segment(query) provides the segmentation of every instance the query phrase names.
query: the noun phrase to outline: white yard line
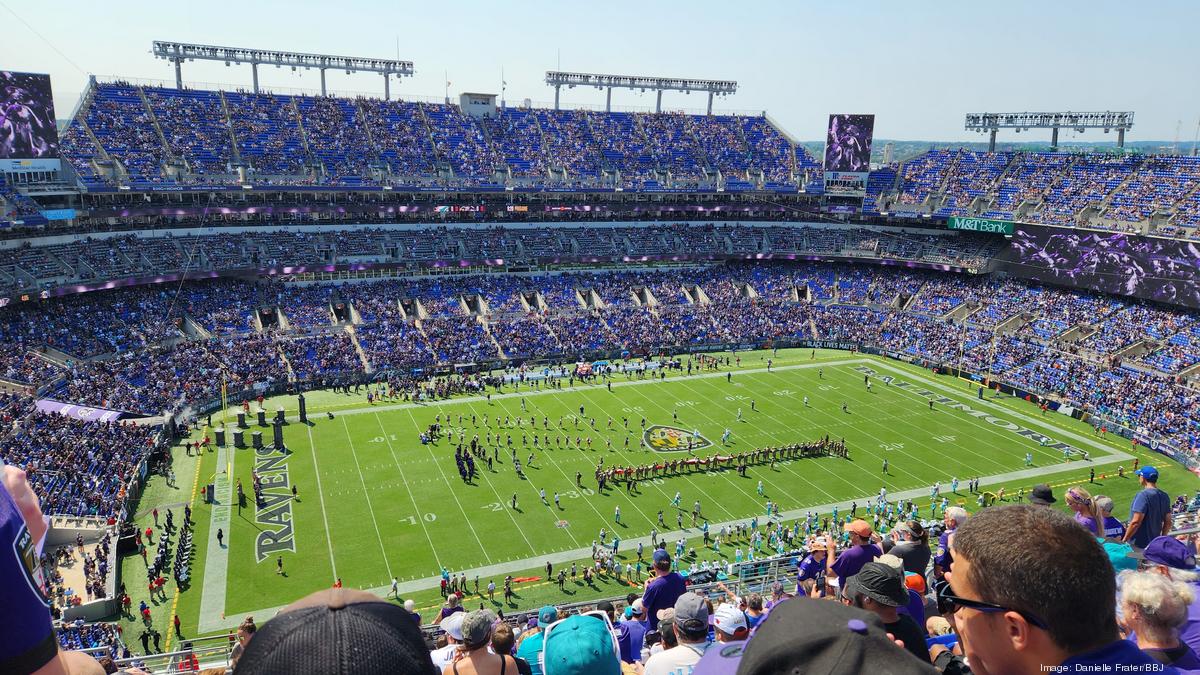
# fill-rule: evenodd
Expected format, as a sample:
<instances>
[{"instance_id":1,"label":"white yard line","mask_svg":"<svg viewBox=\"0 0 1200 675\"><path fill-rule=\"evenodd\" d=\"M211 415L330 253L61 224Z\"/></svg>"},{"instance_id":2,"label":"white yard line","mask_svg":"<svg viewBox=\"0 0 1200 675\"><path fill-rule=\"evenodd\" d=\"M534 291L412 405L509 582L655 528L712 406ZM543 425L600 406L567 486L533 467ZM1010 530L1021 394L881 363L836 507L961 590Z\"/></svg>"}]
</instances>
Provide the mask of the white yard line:
<instances>
[{"instance_id":1,"label":"white yard line","mask_svg":"<svg viewBox=\"0 0 1200 675\"><path fill-rule=\"evenodd\" d=\"M1131 455L1053 423L987 400L978 400L963 392L892 364L883 357L850 359L773 367L770 372L774 374L778 371L868 363L878 369L882 369L920 384L931 390L938 390L960 402L992 409L1003 415L1019 419L1027 424L1067 438L1105 454L1090 461L1076 460L1049 466L1030 468L982 477L980 485L992 485L1033 478L1043 479L1053 475L1096 465L1096 461L1114 461L1132 459ZM587 558L592 550L587 547L502 562L461 572L469 576L494 577L517 571L542 567L547 561L556 564ZM877 494L871 493L836 502L784 511L781 515L783 520L790 521L805 517L808 512L827 513L837 507L839 511L847 511L853 502L865 502L875 498ZM346 411L342 414L378 413L382 411L407 409L428 405L450 405L486 400L486 397L465 397L422 404L414 403ZM202 598L201 633L236 627L240 618L214 620L210 614L206 614ZM434 575L429 577L413 579L399 584L402 595L438 586L440 575ZM577 387L559 390L553 389L534 392L514 392L492 396L499 399L523 396L536 396L574 391L598 390L593 387ZM889 498L895 500L915 499L927 496L928 487L919 487L889 494ZM659 533L660 539L670 540L695 536L695 532L689 529ZM699 379L725 376L725 371L670 378L669 382L684 379ZM639 386L663 382L663 380L649 380L615 383L612 387ZM270 618L282 607L274 607L249 612L258 617ZM652 545L648 535L623 542L628 546L636 547L638 543ZM389 595L392 589L389 585L368 590L382 597ZM744 518L713 524L710 528L730 527L745 520ZM739 375L753 373L768 372L765 368L735 371ZM602 515L588 499L589 506L603 519ZM550 461L557 469L567 475L555 461ZM821 415L837 419L830 413L820 411ZM387 436L380 419L380 426L386 440ZM815 397L825 400L825 396L813 393ZM209 581L206 567L205 584ZM437 551L429 540L435 556Z\"/></svg>"},{"instance_id":2,"label":"white yard line","mask_svg":"<svg viewBox=\"0 0 1200 675\"><path fill-rule=\"evenodd\" d=\"M312 433L312 426L305 424L310 442L310 449L313 459L314 472L316 479L318 496L321 507L322 518L326 534L327 544L333 577L336 581L338 577L332 542L332 534L328 524L326 507L324 498L324 494L321 482L321 472L318 465L316 448Z\"/></svg>"},{"instance_id":3,"label":"white yard line","mask_svg":"<svg viewBox=\"0 0 1200 675\"><path fill-rule=\"evenodd\" d=\"M409 486L403 470L391 442L388 431L384 426L381 418L376 412L376 417L383 437L388 447L397 471L405 485L404 492L409 496L414 508L414 514L421 526L430 549L434 556L436 564L440 571L443 567L440 557L429 533L422 513Z\"/></svg>"},{"instance_id":4,"label":"white yard line","mask_svg":"<svg viewBox=\"0 0 1200 675\"><path fill-rule=\"evenodd\" d=\"M388 560L385 546L379 529L375 512L370 497L370 492L367 487L352 439L347 425L344 418L343 423L348 442L357 471L359 477L363 495L366 499L382 556L387 572L387 580L393 578L393 574Z\"/></svg>"},{"instance_id":5,"label":"white yard line","mask_svg":"<svg viewBox=\"0 0 1200 675\"><path fill-rule=\"evenodd\" d=\"M721 408L725 408L724 404L689 385L685 384L689 391L694 392L697 396L714 403L715 407ZM772 433L765 431L765 429L757 429L756 434L773 439L776 445L783 445L788 443ZM814 488L818 492L822 495L828 498L835 498L830 494L818 485L797 474L798 478ZM786 494L790 491L781 488L767 477L762 477L763 482L770 485L781 493ZM832 473L832 470L820 463L813 463L828 472ZM756 494L751 500L758 501ZM773 374L773 370L768 374ZM778 499L772 501L778 501Z\"/></svg>"},{"instance_id":6,"label":"white yard line","mask_svg":"<svg viewBox=\"0 0 1200 675\"><path fill-rule=\"evenodd\" d=\"M479 473L485 480L492 491L497 497L497 501L513 523L515 531L519 532L529 547L531 554L537 555L537 550L525 534L525 528L519 525L512 514L512 510L505 506L505 498L501 496L488 475L482 468L481 462L476 465L480 466ZM578 541L570 532L569 528L565 528L568 535L578 546ZM472 415L477 414L473 405L469 405ZM481 446L483 451L486 455L488 448ZM537 491L538 487L532 485L532 481L530 481L532 487ZM555 515L555 522L561 519Z\"/></svg>"},{"instance_id":7,"label":"white yard line","mask_svg":"<svg viewBox=\"0 0 1200 675\"><path fill-rule=\"evenodd\" d=\"M591 547L580 548L504 562L461 571L469 577L493 578L521 570L544 568L546 561L556 565L588 558L591 554ZM1043 479L1051 475L1082 468L1092 463L1079 460L1048 467L1038 467L982 478L981 485L989 485L1029 478ZM803 518L810 510L822 514L830 513L836 506L840 512L848 512L852 503L857 502L861 505L876 498L878 494L866 494L837 502L786 511L781 514L782 521L793 521ZM402 595L438 587L441 578L439 574L411 580L399 584L399 591ZM896 501L921 498L928 495L928 487L917 488L889 494L889 499ZM201 625L202 632L208 632L236 627L240 622L240 616L223 620L219 624ZM669 541L697 536L694 530L677 530L660 533L659 538ZM247 613L267 619L275 615L283 606L255 610ZM649 535L624 541L623 544L635 549L637 545L651 546ZM745 518L710 525L710 531L745 523ZM391 584L367 590L381 597L387 597L391 592Z\"/></svg>"},{"instance_id":8,"label":"white yard line","mask_svg":"<svg viewBox=\"0 0 1200 675\"><path fill-rule=\"evenodd\" d=\"M439 473L442 477L446 491L452 495L459 510L467 524L470 531L484 555L485 559L488 563L492 562L488 548L482 541L476 531L472 522L472 518L467 514L461 503L454 485L450 484L443 471L441 465L434 453L431 445L425 446L433 459ZM410 408L406 411L409 415L415 429L420 429L420 425L416 420ZM417 514L417 517L424 521L422 514Z\"/></svg>"}]
</instances>

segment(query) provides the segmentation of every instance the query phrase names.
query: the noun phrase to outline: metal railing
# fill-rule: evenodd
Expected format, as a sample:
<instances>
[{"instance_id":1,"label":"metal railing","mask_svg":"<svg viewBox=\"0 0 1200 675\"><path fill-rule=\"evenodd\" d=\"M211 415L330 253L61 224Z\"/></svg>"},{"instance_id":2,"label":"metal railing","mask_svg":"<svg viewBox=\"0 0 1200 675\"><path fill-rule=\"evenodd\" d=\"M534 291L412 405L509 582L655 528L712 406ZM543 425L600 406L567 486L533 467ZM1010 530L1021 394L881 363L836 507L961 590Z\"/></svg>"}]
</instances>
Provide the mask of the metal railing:
<instances>
[{"instance_id":1,"label":"metal railing","mask_svg":"<svg viewBox=\"0 0 1200 675\"><path fill-rule=\"evenodd\" d=\"M784 555L728 565L714 575L717 580L688 584L688 590L719 600L727 591L740 597L756 592L768 597L775 583L789 581L794 578L797 557L804 551L796 550ZM599 603L609 601L620 612L627 603L625 595L594 598L590 600L562 604L554 603L560 617L592 609ZM538 607L527 608L505 614L505 620L515 625L520 615L536 615ZM421 627L424 632L435 637L443 632L438 624L426 624ZM698 571L691 574L704 574Z\"/></svg>"},{"instance_id":2,"label":"metal railing","mask_svg":"<svg viewBox=\"0 0 1200 675\"><path fill-rule=\"evenodd\" d=\"M233 642L229 634L186 641L190 648L126 659L115 659L118 669L129 667L137 667L154 674L168 673L197 672L191 665L191 656L195 656L200 665L200 669L229 666Z\"/></svg>"}]
</instances>

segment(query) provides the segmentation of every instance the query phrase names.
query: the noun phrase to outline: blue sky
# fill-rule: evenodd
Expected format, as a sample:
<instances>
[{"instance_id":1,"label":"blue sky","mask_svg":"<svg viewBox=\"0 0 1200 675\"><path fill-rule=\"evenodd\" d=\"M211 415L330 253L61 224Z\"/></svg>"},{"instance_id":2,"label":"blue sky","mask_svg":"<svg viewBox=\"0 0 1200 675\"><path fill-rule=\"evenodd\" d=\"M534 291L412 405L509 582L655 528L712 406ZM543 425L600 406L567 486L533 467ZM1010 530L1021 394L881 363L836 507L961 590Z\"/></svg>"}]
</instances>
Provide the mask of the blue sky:
<instances>
[{"instance_id":1,"label":"blue sky","mask_svg":"<svg viewBox=\"0 0 1200 675\"><path fill-rule=\"evenodd\" d=\"M740 92L716 105L722 109L768 112L799 140L821 139L828 113L877 113L876 136L909 140L981 140L961 128L967 111L1072 110L1135 110L1134 140L1172 140L1180 123L1183 142L1195 136L1200 108L1196 69L1200 61L1200 3L1183 1L1111 2L1107 0L985 3L979 2L685 2L609 0L603 3L523 1L394 2L275 0L144 2L49 1L40 3L0 0L0 25L11 26L0 49L0 68L52 73L59 116L69 115L88 75L173 79L169 63L153 59L149 51L153 39L384 58L397 56L414 62L417 73L392 91L407 97L442 97L447 73L453 95L463 91L499 92L503 67L509 102L553 100L553 91L542 82L546 69L563 70L738 80ZM184 80L250 87L250 69L197 62L185 65ZM262 69L263 87L318 88L316 72ZM330 88L383 95L381 77L330 73ZM604 103L601 90L563 90L563 105ZM664 94L664 107L702 108L703 95ZM617 91L613 105L653 106L653 95Z\"/></svg>"}]
</instances>

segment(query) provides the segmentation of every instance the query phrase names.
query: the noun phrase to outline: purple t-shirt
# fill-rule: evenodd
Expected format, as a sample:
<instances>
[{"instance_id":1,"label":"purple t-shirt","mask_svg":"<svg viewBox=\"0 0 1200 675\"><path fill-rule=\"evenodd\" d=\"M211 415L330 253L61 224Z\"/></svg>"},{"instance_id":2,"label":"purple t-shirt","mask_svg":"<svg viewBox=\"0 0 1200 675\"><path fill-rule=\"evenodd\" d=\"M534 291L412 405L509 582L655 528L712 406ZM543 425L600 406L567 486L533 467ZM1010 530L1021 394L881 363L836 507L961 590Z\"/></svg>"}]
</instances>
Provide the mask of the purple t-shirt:
<instances>
[{"instance_id":1,"label":"purple t-shirt","mask_svg":"<svg viewBox=\"0 0 1200 675\"><path fill-rule=\"evenodd\" d=\"M1 673L25 673L34 671L46 664L58 653L58 645L53 632L48 600L42 590L38 571L36 545L14 501L4 486L0 483L0 609L0 669Z\"/></svg>"},{"instance_id":2,"label":"purple t-shirt","mask_svg":"<svg viewBox=\"0 0 1200 675\"><path fill-rule=\"evenodd\" d=\"M1185 644L1181 644L1178 651L1174 652L1167 650L1144 650L1149 655L1157 660L1161 660L1165 661L1173 657L1172 666L1186 673L1194 673L1200 671L1200 659L1192 648ZM1161 656L1155 656L1156 653Z\"/></svg>"},{"instance_id":3,"label":"purple t-shirt","mask_svg":"<svg viewBox=\"0 0 1200 675\"><path fill-rule=\"evenodd\" d=\"M1075 521L1085 528L1089 533L1096 534L1097 526L1096 520L1090 516L1077 512L1074 516Z\"/></svg>"},{"instance_id":4,"label":"purple t-shirt","mask_svg":"<svg viewBox=\"0 0 1200 675\"><path fill-rule=\"evenodd\" d=\"M645 635L649 626L643 622L631 619L616 624L619 648L621 660L627 663L636 663L640 658Z\"/></svg>"},{"instance_id":5,"label":"purple t-shirt","mask_svg":"<svg viewBox=\"0 0 1200 675\"><path fill-rule=\"evenodd\" d=\"M865 544L847 548L840 553L832 566L832 570L838 575L839 589L844 589L846 579L858 573L865 564L872 561L881 554L879 547L873 544Z\"/></svg>"},{"instance_id":6,"label":"purple t-shirt","mask_svg":"<svg viewBox=\"0 0 1200 675\"><path fill-rule=\"evenodd\" d=\"M437 623L440 623L441 621L455 613L465 612L465 608L460 605L452 608L448 607L441 607Z\"/></svg>"},{"instance_id":7,"label":"purple t-shirt","mask_svg":"<svg viewBox=\"0 0 1200 675\"><path fill-rule=\"evenodd\" d=\"M826 560L816 560L812 554L808 554L801 562L798 567L798 572L797 579L802 582L807 579L818 579L824 574L826 567Z\"/></svg>"},{"instance_id":8,"label":"purple t-shirt","mask_svg":"<svg viewBox=\"0 0 1200 675\"><path fill-rule=\"evenodd\" d=\"M1124 524L1119 520L1112 516L1106 516L1104 519L1104 536L1116 539L1122 539L1126 531Z\"/></svg>"},{"instance_id":9,"label":"purple t-shirt","mask_svg":"<svg viewBox=\"0 0 1200 675\"><path fill-rule=\"evenodd\" d=\"M1127 640L1117 640L1105 647L1069 658L1060 665L1058 672L1103 672L1104 666L1141 666L1138 670L1128 670L1125 672L1151 672L1166 675L1179 675L1179 670L1171 666L1163 666L1142 651L1134 644Z\"/></svg>"},{"instance_id":10,"label":"purple t-shirt","mask_svg":"<svg viewBox=\"0 0 1200 675\"><path fill-rule=\"evenodd\" d=\"M1180 631L1180 640L1188 645L1200 655L1200 582L1192 582L1192 589L1196 598L1188 608L1186 620Z\"/></svg>"},{"instance_id":11,"label":"purple t-shirt","mask_svg":"<svg viewBox=\"0 0 1200 675\"><path fill-rule=\"evenodd\" d=\"M686 585L682 577L675 571L653 581L647 588L643 596L643 603L647 611L648 620L657 620L657 614L660 610L674 607L676 601L686 590Z\"/></svg>"},{"instance_id":12,"label":"purple t-shirt","mask_svg":"<svg viewBox=\"0 0 1200 675\"><path fill-rule=\"evenodd\" d=\"M950 552L950 548L948 543L949 537L953 534L954 530L947 530L940 535L938 541L938 547L934 554L933 560L935 565L939 566L943 572L949 571L953 559Z\"/></svg>"}]
</instances>

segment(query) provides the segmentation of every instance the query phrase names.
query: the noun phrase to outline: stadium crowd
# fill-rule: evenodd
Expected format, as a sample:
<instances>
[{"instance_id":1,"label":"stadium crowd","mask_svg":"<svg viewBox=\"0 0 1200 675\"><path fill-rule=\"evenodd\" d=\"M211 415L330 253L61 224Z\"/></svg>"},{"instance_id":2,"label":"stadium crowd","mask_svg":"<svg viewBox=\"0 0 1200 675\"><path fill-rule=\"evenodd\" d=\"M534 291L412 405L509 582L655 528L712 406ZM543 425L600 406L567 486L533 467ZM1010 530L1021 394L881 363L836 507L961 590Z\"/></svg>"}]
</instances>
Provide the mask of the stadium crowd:
<instances>
[{"instance_id":1,"label":"stadium crowd","mask_svg":"<svg viewBox=\"0 0 1200 675\"><path fill-rule=\"evenodd\" d=\"M661 350L720 344L762 344L768 340L835 340L967 369L1099 414L1107 422L1171 444L1192 456L1200 443L1196 413L1197 393L1178 373L1200 363L1200 351L1181 346L1195 324L1191 313L1006 280L966 279L928 273L809 263L788 265L761 264L603 274L590 273L543 276L461 276L299 288L237 281L186 282L175 297L167 290L127 289L0 309L0 329L20 346L5 358L14 384L42 387L44 397L147 416L198 408L219 398L223 383L231 393L252 396L290 386L325 386L387 379L397 395L413 395L422 387L419 374L432 365L477 364L536 358L572 362L595 351L600 356L651 356ZM42 414L28 415L29 399L12 394L5 398L7 418L22 421L6 428L5 460L27 466L54 513L109 515L120 510L119 491L153 444L151 431L117 424L93 424ZM276 302L287 317L328 317L331 326L312 333L304 328L319 321L298 319L295 327L243 332L260 302ZM362 323L336 326L330 303L340 296ZM157 327L169 309L184 322L167 341L140 321ZM212 338L179 329L190 320L203 327L235 329ZM1147 355L1125 362L1112 355L1137 344L1151 344ZM62 366L30 352L47 348L65 351ZM1078 344L1060 336L1076 326L1095 327L1098 332L1077 331ZM71 330L74 325L96 326L95 333ZM1096 334L1103 339L1103 354L1095 354ZM440 385L436 395L462 389ZM88 471L65 471L74 462ZM1003 323L1008 334L993 333Z\"/></svg>"}]
</instances>

